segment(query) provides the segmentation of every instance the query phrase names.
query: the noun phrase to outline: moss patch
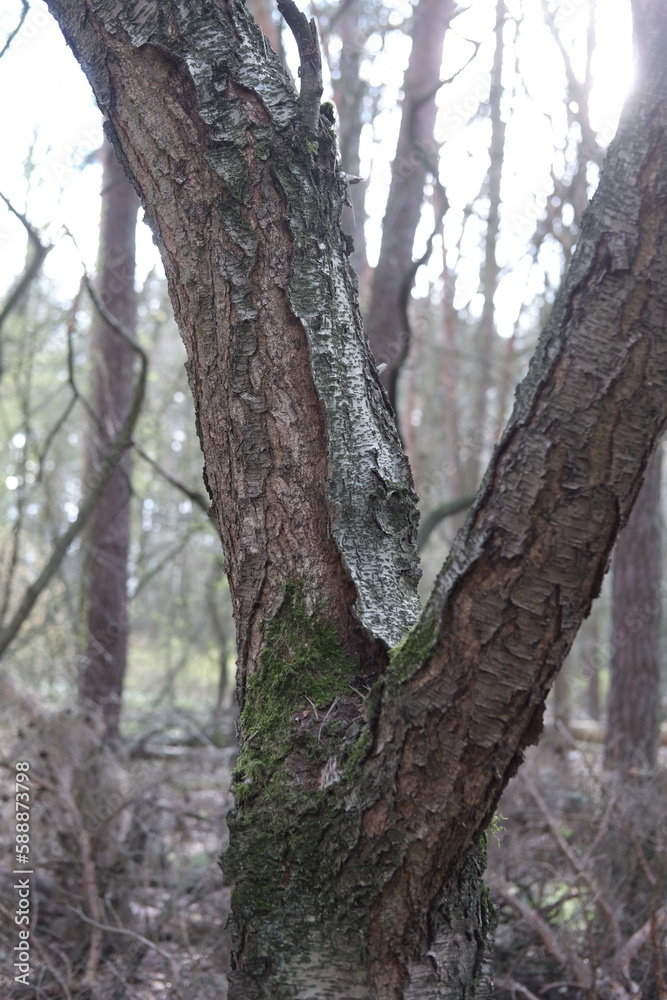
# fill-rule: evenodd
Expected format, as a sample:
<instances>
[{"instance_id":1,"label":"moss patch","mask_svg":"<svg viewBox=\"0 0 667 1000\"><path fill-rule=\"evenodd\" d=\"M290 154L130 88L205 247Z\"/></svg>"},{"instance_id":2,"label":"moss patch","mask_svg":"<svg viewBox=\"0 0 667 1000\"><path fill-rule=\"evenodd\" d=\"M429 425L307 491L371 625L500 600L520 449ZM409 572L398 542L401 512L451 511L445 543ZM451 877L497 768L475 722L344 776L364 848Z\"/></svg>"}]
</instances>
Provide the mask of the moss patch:
<instances>
[{"instance_id":1,"label":"moss patch","mask_svg":"<svg viewBox=\"0 0 667 1000\"><path fill-rule=\"evenodd\" d=\"M368 754L373 742L371 727L367 723L362 730L355 743L351 745L346 755L345 764L342 774L343 781L354 781L359 776L362 765Z\"/></svg>"},{"instance_id":2,"label":"moss patch","mask_svg":"<svg viewBox=\"0 0 667 1000\"><path fill-rule=\"evenodd\" d=\"M340 647L335 628L327 616L321 602L308 609L302 584L287 584L282 606L266 628L259 669L250 678L241 717L243 744L234 777L238 796L245 797L238 784L255 785L267 781L277 765L298 747L301 755L315 764L326 758L330 748L327 744L341 732L341 724L336 717L325 719L319 714L339 696L350 693L350 681L357 665Z\"/></svg>"},{"instance_id":3,"label":"moss patch","mask_svg":"<svg viewBox=\"0 0 667 1000\"><path fill-rule=\"evenodd\" d=\"M437 625L435 612L431 610L425 618L421 618L417 623L407 634L401 643L392 650L390 656L389 677L400 681L407 680L418 667L424 663L434 644L437 633Z\"/></svg>"},{"instance_id":4,"label":"moss patch","mask_svg":"<svg viewBox=\"0 0 667 1000\"><path fill-rule=\"evenodd\" d=\"M330 101L325 101L320 106L320 112L321 114L329 125L334 125L336 118L335 105Z\"/></svg>"},{"instance_id":5,"label":"moss patch","mask_svg":"<svg viewBox=\"0 0 667 1000\"><path fill-rule=\"evenodd\" d=\"M287 586L282 605L266 627L259 668L250 679L242 715L243 745L233 778L237 805L228 818L231 845L221 860L227 881L236 881L232 903L234 916L244 927L244 935L276 936L273 947L284 956L305 948L304 927L320 919L321 912L331 905L336 892L336 852L344 849L334 837L330 849L323 849L331 830L338 829L345 812L341 778L346 776L350 757L360 760L369 746L360 730L361 698L350 685L358 666L342 649L322 601L309 607L301 583ZM329 785L321 781L323 767L337 761L338 778ZM276 912L285 918L275 923Z\"/></svg>"}]
</instances>

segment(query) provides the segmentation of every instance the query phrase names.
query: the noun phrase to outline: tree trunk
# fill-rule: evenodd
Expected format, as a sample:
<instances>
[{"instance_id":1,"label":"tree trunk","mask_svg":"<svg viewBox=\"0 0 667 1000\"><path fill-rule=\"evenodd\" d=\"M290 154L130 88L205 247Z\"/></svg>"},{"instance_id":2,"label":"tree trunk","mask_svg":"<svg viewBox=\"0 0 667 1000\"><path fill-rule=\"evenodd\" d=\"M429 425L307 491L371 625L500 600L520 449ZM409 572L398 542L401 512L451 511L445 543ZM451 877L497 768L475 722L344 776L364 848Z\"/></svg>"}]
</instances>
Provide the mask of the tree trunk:
<instances>
[{"instance_id":1,"label":"tree trunk","mask_svg":"<svg viewBox=\"0 0 667 1000\"><path fill-rule=\"evenodd\" d=\"M655 766L659 741L660 665L662 595L661 588L662 566L661 550L662 544L660 498L662 454L659 448L652 461L628 524L621 533L614 553L612 592L612 634L611 677L604 759L605 768L610 769Z\"/></svg>"},{"instance_id":2,"label":"tree trunk","mask_svg":"<svg viewBox=\"0 0 667 1000\"><path fill-rule=\"evenodd\" d=\"M424 186L429 173L437 178L439 150L434 138L434 130L445 34L454 10L451 0L419 0L415 8L410 59L403 84L404 98L397 150L392 166L392 177L383 227L379 260L374 272L371 301L368 319L368 334L376 362L388 365L381 377L395 409L397 374L408 350L405 316L414 277L413 246L423 204Z\"/></svg>"},{"instance_id":3,"label":"tree trunk","mask_svg":"<svg viewBox=\"0 0 667 1000\"><path fill-rule=\"evenodd\" d=\"M667 340L665 330L667 211L667 12L659 1L645 2L642 70L570 268L478 497L421 616L416 596L415 509L410 476L361 327L339 222L344 194L325 117L318 120L318 83L312 30L286 0L279 1L300 41L302 93L298 99L240 0L211 5L187 0L173 7L122 0L49 0L110 121L111 134L138 188L164 262L177 319L185 342L210 495L224 544L237 627L243 742L234 784L237 797L225 870L237 882L232 899L235 949L230 998L409 1000L481 997L488 991L486 944L489 910L482 884L483 831L525 747L539 736L545 696L602 581L616 534L629 515L655 442L667 421Z\"/></svg>"},{"instance_id":4,"label":"tree trunk","mask_svg":"<svg viewBox=\"0 0 667 1000\"><path fill-rule=\"evenodd\" d=\"M474 402L471 417L471 430L473 439L481 443L491 439L488 426L488 397L496 351L495 295L497 291L500 271L496 258L496 252L500 223L501 183L505 151L505 124L501 116L502 78L504 48L503 35L506 13L505 0L496 0L495 48L490 85L489 105L491 132L489 151L490 162L485 186L488 208L484 246L484 259L480 276L483 305L481 318L474 336L474 355L477 360L476 382L473 390ZM483 450L479 447L470 450L466 467L465 492L475 492L481 478Z\"/></svg>"},{"instance_id":5,"label":"tree trunk","mask_svg":"<svg viewBox=\"0 0 667 1000\"><path fill-rule=\"evenodd\" d=\"M363 123L363 105L370 89L360 73L366 38L361 35L359 24L359 0L351 0L340 6L336 25L341 41L341 47L338 76L333 81L335 102L341 119L339 124L341 165L344 171L354 177L359 177L361 168L360 159L360 142ZM365 279L367 266L364 226L366 221L365 203L366 181L349 185L349 204L343 211L343 225L353 238L354 250L350 257L350 262L361 279Z\"/></svg>"},{"instance_id":6,"label":"tree trunk","mask_svg":"<svg viewBox=\"0 0 667 1000\"><path fill-rule=\"evenodd\" d=\"M87 647L79 681L79 702L102 708L107 739L117 738L126 665L129 622L127 611L127 562L130 539L130 456L128 451L112 473L89 522L85 590L87 629ZM139 201L128 181L111 145L105 142L102 153L103 167L102 202L97 288L101 302L127 331L133 332L136 318L135 267L135 234ZM108 455L110 443L126 420L133 398L134 350L94 307L91 335L94 422L89 427L86 483L93 483Z\"/></svg>"}]
</instances>

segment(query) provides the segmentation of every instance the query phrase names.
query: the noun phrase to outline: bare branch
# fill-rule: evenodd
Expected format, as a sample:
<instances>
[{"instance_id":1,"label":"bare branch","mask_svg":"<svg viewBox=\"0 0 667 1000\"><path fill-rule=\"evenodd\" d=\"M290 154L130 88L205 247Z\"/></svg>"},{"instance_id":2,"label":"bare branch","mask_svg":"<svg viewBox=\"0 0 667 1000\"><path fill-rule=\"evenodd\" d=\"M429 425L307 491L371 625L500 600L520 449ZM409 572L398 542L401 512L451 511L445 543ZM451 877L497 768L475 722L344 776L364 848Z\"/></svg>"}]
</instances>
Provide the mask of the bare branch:
<instances>
[{"instance_id":1,"label":"bare branch","mask_svg":"<svg viewBox=\"0 0 667 1000\"><path fill-rule=\"evenodd\" d=\"M424 548L431 534L442 520L468 509L472 504L474 500L474 496L464 496L452 501L447 502L440 504L432 510L429 513L420 524L418 535L417 550L420 551Z\"/></svg>"},{"instance_id":2,"label":"bare branch","mask_svg":"<svg viewBox=\"0 0 667 1000\"><path fill-rule=\"evenodd\" d=\"M97 473L96 482L81 505L76 519L58 540L48 561L37 578L27 589L13 617L7 626L0 631L0 656L4 653L30 614L37 601L59 568L70 546L86 524L115 469L132 441L132 435L143 404L147 375L148 363L146 354L130 334L112 315L100 301L87 275L84 280L95 306L108 324L120 337L128 343L139 357L140 367L132 403L124 422L116 436L110 441L109 450Z\"/></svg>"},{"instance_id":3,"label":"bare branch","mask_svg":"<svg viewBox=\"0 0 667 1000\"><path fill-rule=\"evenodd\" d=\"M501 980L496 980L496 985L502 989L512 993L513 994L518 994L526 998L526 1000L539 1000L539 998L527 987L512 978L508 977Z\"/></svg>"},{"instance_id":4,"label":"bare branch","mask_svg":"<svg viewBox=\"0 0 667 1000\"><path fill-rule=\"evenodd\" d=\"M657 913L653 913L637 931L630 937L617 956L619 967L630 982L630 964L644 945L655 935L667 925L667 906L663 906Z\"/></svg>"},{"instance_id":5,"label":"bare branch","mask_svg":"<svg viewBox=\"0 0 667 1000\"><path fill-rule=\"evenodd\" d=\"M172 475L158 462L154 459L140 446L134 441L133 446L138 455L142 458L164 479L182 493L204 512L208 515L210 507L210 503L204 495L200 492L189 489L186 485Z\"/></svg>"},{"instance_id":6,"label":"bare branch","mask_svg":"<svg viewBox=\"0 0 667 1000\"><path fill-rule=\"evenodd\" d=\"M593 895L593 900L605 916L617 947L619 946L622 939L618 921L609 903L600 888L587 869L577 857L563 837L553 816L544 800L530 779L527 779L526 784L527 789L548 825L554 839L562 853L567 859L575 872L585 883Z\"/></svg>"},{"instance_id":7,"label":"bare branch","mask_svg":"<svg viewBox=\"0 0 667 1000\"><path fill-rule=\"evenodd\" d=\"M36 934L33 928L31 932L30 945L42 959L44 965L54 977L54 978L62 990L63 997L67 1000L72 1000L72 995L68 986L69 974L66 979L62 977L58 969L51 964L50 957ZM7 909L1 902L0 904L0 913L8 919L8 926L14 925L15 914Z\"/></svg>"},{"instance_id":8,"label":"bare branch","mask_svg":"<svg viewBox=\"0 0 667 1000\"><path fill-rule=\"evenodd\" d=\"M314 19L308 20L304 14L298 10L293 0L277 0L277 6L293 34L298 48L300 60L299 74L301 82L299 99L303 124L310 133L317 135L319 128L320 103L323 91L321 55L316 24Z\"/></svg>"},{"instance_id":9,"label":"bare branch","mask_svg":"<svg viewBox=\"0 0 667 1000\"><path fill-rule=\"evenodd\" d=\"M139 942L162 957L168 964L171 970L173 978L172 985L177 997L184 1000L183 994L178 985L178 980L180 976L179 970L173 955L171 955L154 942L137 932L127 928L111 926L100 921L89 917L78 908L67 907L86 923L104 932L127 936Z\"/></svg>"},{"instance_id":10,"label":"bare branch","mask_svg":"<svg viewBox=\"0 0 667 1000\"><path fill-rule=\"evenodd\" d=\"M37 232L29 222L25 215L19 212L0 191L0 197L5 203L8 209L23 224L33 249L33 254L26 264L23 273L18 279L0 310L0 336L5 321L22 299L40 271L46 257L52 248L52 244L43 245ZM2 343L0 339L0 379L4 373L4 367L2 355Z\"/></svg>"},{"instance_id":11,"label":"bare branch","mask_svg":"<svg viewBox=\"0 0 667 1000\"><path fill-rule=\"evenodd\" d=\"M548 954L565 970L570 971L570 965L567 955L561 948L550 926L536 911L519 897L511 892L509 886L497 876L493 876L488 879L490 888L519 914L537 934ZM585 988L590 984L579 980L578 985Z\"/></svg>"}]
</instances>

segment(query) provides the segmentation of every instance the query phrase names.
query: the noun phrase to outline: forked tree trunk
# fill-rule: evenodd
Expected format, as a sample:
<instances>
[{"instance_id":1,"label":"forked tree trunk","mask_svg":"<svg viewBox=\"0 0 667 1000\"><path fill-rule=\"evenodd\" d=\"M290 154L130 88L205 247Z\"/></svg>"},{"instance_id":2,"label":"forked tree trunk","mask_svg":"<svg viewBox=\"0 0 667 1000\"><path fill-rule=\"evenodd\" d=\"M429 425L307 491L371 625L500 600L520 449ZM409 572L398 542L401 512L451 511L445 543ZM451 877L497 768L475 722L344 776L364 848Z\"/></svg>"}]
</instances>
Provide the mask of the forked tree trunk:
<instances>
[{"instance_id":1,"label":"forked tree trunk","mask_svg":"<svg viewBox=\"0 0 667 1000\"><path fill-rule=\"evenodd\" d=\"M130 540L131 465L129 449L112 473L89 522L84 592L86 632L86 650L79 679L79 703L102 708L107 738L114 740L118 735L122 694L126 669L129 622L127 611L127 563ZM103 147L102 209L96 290L102 304L127 332L133 333L136 319L135 266L135 237L139 200L128 181L111 145L106 141ZM94 415L88 431L87 471L84 482L90 489L108 457L110 443L118 433L127 417L134 393L133 378L135 351L93 306L91 350Z\"/></svg>"},{"instance_id":2,"label":"forked tree trunk","mask_svg":"<svg viewBox=\"0 0 667 1000\"><path fill-rule=\"evenodd\" d=\"M458 1000L488 993L486 947L489 910L482 882L482 832L525 746L539 736L545 696L604 575L615 536L630 512L652 449L667 419L667 254L667 65L667 11L658 0L644 3L643 72L581 234L579 247L476 502L421 616L416 596L415 509L410 477L361 327L339 223L343 194L326 119L318 120L316 56L312 31L285 0L279 1L301 41L303 97L299 101L240 0L137 5L130 0L50 0L50 5L89 76L127 168L133 174L165 263L174 309L185 342L209 489L226 553L238 638L243 744L234 783L237 797L225 870L237 881L232 900L236 948L229 996L235 999Z\"/></svg>"}]
</instances>

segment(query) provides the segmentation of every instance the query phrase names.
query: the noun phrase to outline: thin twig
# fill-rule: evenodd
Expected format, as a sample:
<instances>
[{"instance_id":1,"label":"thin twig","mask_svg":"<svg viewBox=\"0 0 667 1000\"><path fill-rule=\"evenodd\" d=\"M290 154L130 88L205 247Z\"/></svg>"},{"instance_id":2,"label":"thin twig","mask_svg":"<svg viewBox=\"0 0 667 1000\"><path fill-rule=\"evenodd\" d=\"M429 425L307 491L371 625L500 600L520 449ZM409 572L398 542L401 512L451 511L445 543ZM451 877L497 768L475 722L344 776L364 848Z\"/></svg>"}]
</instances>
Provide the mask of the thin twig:
<instances>
[{"instance_id":1,"label":"thin twig","mask_svg":"<svg viewBox=\"0 0 667 1000\"><path fill-rule=\"evenodd\" d=\"M180 974L175 958L154 942L137 932L127 928L110 926L87 916L79 908L67 907L86 923L90 924L107 933L127 936L139 942L162 957L169 965L174 980L173 987L179 1000L184 1000L183 994L178 985Z\"/></svg>"},{"instance_id":2,"label":"thin twig","mask_svg":"<svg viewBox=\"0 0 667 1000\"><path fill-rule=\"evenodd\" d=\"M561 948L548 923L530 906L519 897L511 892L509 886L498 877L489 877L489 887L516 911L538 935L548 954L565 970L569 970L568 957ZM580 988L589 984L579 983Z\"/></svg>"},{"instance_id":3,"label":"thin twig","mask_svg":"<svg viewBox=\"0 0 667 1000\"><path fill-rule=\"evenodd\" d=\"M455 500L440 504L430 512L422 521L419 528L417 542L417 551L420 552L437 526L446 518L454 515L468 509L472 504L474 500L474 495L461 497Z\"/></svg>"},{"instance_id":4,"label":"thin twig","mask_svg":"<svg viewBox=\"0 0 667 1000\"><path fill-rule=\"evenodd\" d=\"M5 195L0 192L0 197L10 211L24 226L33 249L32 258L26 263L23 273L18 279L0 310L0 334L4 324L8 317L17 306L40 271L46 257L53 247L52 244L43 244L38 234L25 215L17 210ZM0 379L4 373L4 367L0 340Z\"/></svg>"},{"instance_id":5,"label":"thin twig","mask_svg":"<svg viewBox=\"0 0 667 1000\"><path fill-rule=\"evenodd\" d=\"M0 52L0 58L2 58L19 32L24 22L29 11L29 5L28 0L21 0L22 4L22 9L17 26L8 34L6 41Z\"/></svg>"},{"instance_id":6,"label":"thin twig","mask_svg":"<svg viewBox=\"0 0 667 1000\"><path fill-rule=\"evenodd\" d=\"M138 455L154 468L157 473L169 483L181 492L187 497L206 514L208 515L210 507L210 501L200 492L189 489L187 486L173 476L159 463L149 455L148 455L144 449L135 442L133 442L133 446Z\"/></svg>"},{"instance_id":7,"label":"thin twig","mask_svg":"<svg viewBox=\"0 0 667 1000\"><path fill-rule=\"evenodd\" d=\"M0 656L4 653L30 614L37 601L59 568L71 544L80 533L90 517L115 469L120 463L132 439L133 432L143 404L147 377L148 363L146 354L129 332L112 315L101 302L86 274L84 281L95 306L108 324L132 349L139 356L140 368L134 393L129 411L117 435L111 440L108 452L97 473L97 481L81 504L76 519L58 540L48 561L37 578L27 589L11 621L0 633Z\"/></svg>"},{"instance_id":8,"label":"thin twig","mask_svg":"<svg viewBox=\"0 0 667 1000\"><path fill-rule=\"evenodd\" d=\"M645 944L667 924L667 906L663 906L659 911L653 913L645 922L627 941L617 954L617 961L623 974L631 983L630 970L630 963Z\"/></svg>"},{"instance_id":9,"label":"thin twig","mask_svg":"<svg viewBox=\"0 0 667 1000\"><path fill-rule=\"evenodd\" d=\"M525 1000L539 1000L539 998L527 987L512 978L508 977L501 980L496 980L496 985L502 989L512 993L513 994L519 994L527 998Z\"/></svg>"},{"instance_id":10,"label":"thin twig","mask_svg":"<svg viewBox=\"0 0 667 1000\"><path fill-rule=\"evenodd\" d=\"M330 715L337 705L340 700L338 696L337 696L329 707L326 713L319 729L318 736L318 741L321 741L322 730Z\"/></svg>"},{"instance_id":11,"label":"thin twig","mask_svg":"<svg viewBox=\"0 0 667 1000\"><path fill-rule=\"evenodd\" d=\"M605 916L613 936L616 947L620 947L622 937L617 919L610 905L602 891L585 866L576 856L561 834L557 823L541 795L530 779L526 779L526 785L527 789L548 825L552 835L562 853L567 859L576 873L586 884L593 895L593 900Z\"/></svg>"},{"instance_id":12,"label":"thin twig","mask_svg":"<svg viewBox=\"0 0 667 1000\"><path fill-rule=\"evenodd\" d=\"M44 965L54 977L62 990L66 1000L72 1000L72 996L68 987L68 983L65 979L61 978L60 974L51 963L51 958L43 945L42 945L33 928L31 931L30 942L30 947L34 949L41 958ZM8 919L9 925L14 926L15 914L6 909L4 905L0 902L0 912Z\"/></svg>"}]
</instances>

